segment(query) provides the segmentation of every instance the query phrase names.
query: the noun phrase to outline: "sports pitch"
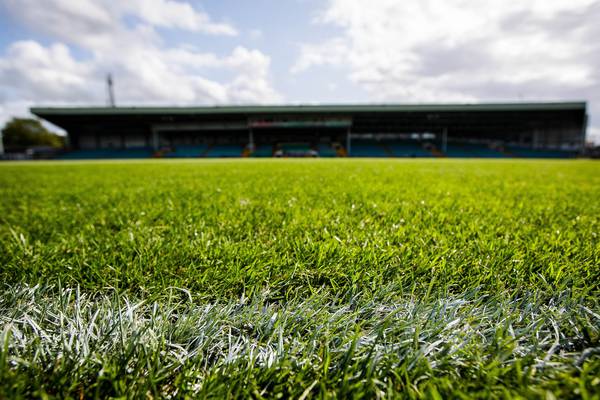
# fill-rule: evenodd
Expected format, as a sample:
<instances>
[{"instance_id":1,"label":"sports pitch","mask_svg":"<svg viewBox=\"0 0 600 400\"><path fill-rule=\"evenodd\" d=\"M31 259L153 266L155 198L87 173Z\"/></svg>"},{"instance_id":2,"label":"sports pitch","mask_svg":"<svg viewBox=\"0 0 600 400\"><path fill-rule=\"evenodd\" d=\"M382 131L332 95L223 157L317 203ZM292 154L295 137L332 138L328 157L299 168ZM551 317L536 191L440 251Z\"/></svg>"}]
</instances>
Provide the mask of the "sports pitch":
<instances>
[{"instance_id":1,"label":"sports pitch","mask_svg":"<svg viewBox=\"0 0 600 400\"><path fill-rule=\"evenodd\" d=\"M235 160L0 163L0 397L110 397L289 398L356 397L457 398L479 397L600 398L600 163L589 161L500 160Z\"/></svg>"}]
</instances>

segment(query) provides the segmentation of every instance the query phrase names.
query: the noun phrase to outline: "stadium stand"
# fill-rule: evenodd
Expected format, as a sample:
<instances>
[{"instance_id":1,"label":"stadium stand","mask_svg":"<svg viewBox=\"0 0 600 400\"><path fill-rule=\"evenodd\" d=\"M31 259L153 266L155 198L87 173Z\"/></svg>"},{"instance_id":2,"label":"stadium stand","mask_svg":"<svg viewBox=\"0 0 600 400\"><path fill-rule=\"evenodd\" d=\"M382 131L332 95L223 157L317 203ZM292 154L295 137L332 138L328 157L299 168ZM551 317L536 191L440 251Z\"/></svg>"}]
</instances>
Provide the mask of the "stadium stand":
<instances>
[{"instance_id":1,"label":"stadium stand","mask_svg":"<svg viewBox=\"0 0 600 400\"><path fill-rule=\"evenodd\" d=\"M587 106L586 102L562 102L556 103L423 104L311 105L186 107L67 107L31 108L32 113L66 130L71 151L57 156L63 159L171 157L260 157L284 156L293 157L310 156L333 157L470 157L499 158L503 157L568 158L583 154L586 130ZM190 145L193 143L219 143L212 146ZM148 146L136 149L127 146ZM568 152L555 149L573 149Z\"/></svg>"},{"instance_id":2,"label":"stadium stand","mask_svg":"<svg viewBox=\"0 0 600 400\"><path fill-rule=\"evenodd\" d=\"M418 142L414 141L410 142L406 141L407 142L390 142L386 144L387 149L390 151L393 156L398 157L431 157L432 153L429 151L424 149L422 145Z\"/></svg>"},{"instance_id":3,"label":"stadium stand","mask_svg":"<svg viewBox=\"0 0 600 400\"><path fill-rule=\"evenodd\" d=\"M389 157L390 155L386 151L383 145L375 141L357 140L352 142L350 154L351 157Z\"/></svg>"},{"instance_id":4,"label":"stadium stand","mask_svg":"<svg viewBox=\"0 0 600 400\"><path fill-rule=\"evenodd\" d=\"M514 157L535 158L572 158L576 156L576 153L572 151L558 150L534 149L516 146L507 146L506 150L507 154Z\"/></svg>"},{"instance_id":5,"label":"stadium stand","mask_svg":"<svg viewBox=\"0 0 600 400\"><path fill-rule=\"evenodd\" d=\"M271 157L273 154L273 146L269 144L270 145L257 145L251 155L253 157Z\"/></svg>"},{"instance_id":6,"label":"stadium stand","mask_svg":"<svg viewBox=\"0 0 600 400\"><path fill-rule=\"evenodd\" d=\"M179 145L170 151L163 153L162 157L171 158L179 158L198 157L202 156L206 151L207 147L203 145L191 146L193 145Z\"/></svg>"},{"instance_id":7,"label":"stadium stand","mask_svg":"<svg viewBox=\"0 0 600 400\"><path fill-rule=\"evenodd\" d=\"M321 143L317 146L317 150L320 157L335 157L337 156L337 152L335 150L332 146L328 144Z\"/></svg>"},{"instance_id":8,"label":"stadium stand","mask_svg":"<svg viewBox=\"0 0 600 400\"><path fill-rule=\"evenodd\" d=\"M449 143L446 150L445 155L448 157L453 157L457 158L464 157L489 158L501 158L506 156L500 150L491 148L487 144L467 143Z\"/></svg>"},{"instance_id":9,"label":"stadium stand","mask_svg":"<svg viewBox=\"0 0 600 400\"><path fill-rule=\"evenodd\" d=\"M469 143L462 145L472 153L474 157L487 158L501 158L506 156L500 149L493 148L486 144L476 144Z\"/></svg>"},{"instance_id":10,"label":"stadium stand","mask_svg":"<svg viewBox=\"0 0 600 400\"><path fill-rule=\"evenodd\" d=\"M309 144L303 143L282 143L284 144L280 144L280 148L285 151L292 152L297 152L308 151L311 149Z\"/></svg>"},{"instance_id":11,"label":"stadium stand","mask_svg":"<svg viewBox=\"0 0 600 400\"><path fill-rule=\"evenodd\" d=\"M209 147L205 154L206 157L239 157L242 155L243 147L239 145L228 145L223 144L219 145L214 145Z\"/></svg>"},{"instance_id":12,"label":"stadium stand","mask_svg":"<svg viewBox=\"0 0 600 400\"><path fill-rule=\"evenodd\" d=\"M277 146L278 148L275 154L277 156L300 157L313 157L318 155L317 151L311 148L311 146L307 143L282 143Z\"/></svg>"},{"instance_id":13,"label":"stadium stand","mask_svg":"<svg viewBox=\"0 0 600 400\"><path fill-rule=\"evenodd\" d=\"M153 153L153 149L144 147L145 148L115 149L106 149L74 150L65 152L57 156L57 159L69 160L70 159L74 160L79 159L125 159L148 158L152 157Z\"/></svg>"}]
</instances>

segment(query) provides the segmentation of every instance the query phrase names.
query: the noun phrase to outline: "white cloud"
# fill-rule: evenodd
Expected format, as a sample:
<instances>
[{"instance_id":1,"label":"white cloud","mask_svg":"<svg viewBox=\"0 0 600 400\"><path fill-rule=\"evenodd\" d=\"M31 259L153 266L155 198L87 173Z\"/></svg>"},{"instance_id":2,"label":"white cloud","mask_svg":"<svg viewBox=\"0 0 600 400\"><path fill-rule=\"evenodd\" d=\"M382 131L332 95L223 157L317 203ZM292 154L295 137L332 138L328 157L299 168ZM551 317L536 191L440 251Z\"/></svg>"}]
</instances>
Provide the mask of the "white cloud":
<instances>
[{"instance_id":1,"label":"white cloud","mask_svg":"<svg viewBox=\"0 0 600 400\"><path fill-rule=\"evenodd\" d=\"M292 67L291 72L295 74L303 71L313 66L327 65L330 66L339 66L344 64L344 61L350 51L349 44L345 39L339 38L335 38L318 44L301 44L301 56Z\"/></svg>"},{"instance_id":2,"label":"white cloud","mask_svg":"<svg viewBox=\"0 0 600 400\"><path fill-rule=\"evenodd\" d=\"M331 67L345 71L349 79L366 90L374 101L426 102L469 101L499 101L520 99L535 100L590 99L594 116L600 117L600 34L600 0L530 0L515 2L500 0L473 1L467 0L373 0L367 4L359 0L330 0L315 21L339 28L340 33L324 42L301 44L299 57L290 71L299 74L312 68Z\"/></svg>"},{"instance_id":3,"label":"white cloud","mask_svg":"<svg viewBox=\"0 0 600 400\"><path fill-rule=\"evenodd\" d=\"M115 7L125 13L134 15L146 22L156 26L171 28L177 28L217 35L236 35L237 32L234 27L226 23L218 23L212 22L210 17L205 13L195 9L189 4L184 2L169 0L121 0L115 3Z\"/></svg>"},{"instance_id":4,"label":"white cloud","mask_svg":"<svg viewBox=\"0 0 600 400\"><path fill-rule=\"evenodd\" d=\"M235 103L271 103L281 101L281 97L272 86L270 80L270 58L260 51L237 46L228 55L220 56L213 53L200 51L184 43L168 48L155 27L175 28L210 34L234 35L237 30L228 24L212 22L207 14L192 7L186 3L167 0L127 0L110 5L107 0L47 0L42 8L33 0L6 0L8 9L31 28L39 31L57 41L47 46L32 40L17 41L11 44L0 59L0 85L4 89L0 95L0 118L6 119L9 112L20 113L25 105L38 104L106 104L105 76L109 71L114 75L117 104L212 104ZM128 14L138 18L137 25L131 26L122 19ZM221 77L217 80L207 78L216 70Z\"/></svg>"},{"instance_id":5,"label":"white cloud","mask_svg":"<svg viewBox=\"0 0 600 400\"><path fill-rule=\"evenodd\" d=\"M93 103L103 102L105 97L104 78L107 71L114 71L116 92L119 103L133 104L170 103L185 104L194 103L205 104L228 103L259 103L280 101L280 96L271 86L269 80L270 58L259 51L237 46L228 56L219 57L211 53L202 53L182 48L167 50L150 45L142 46L131 46L125 53L118 55L97 54L91 61L76 61L66 45L59 43L45 47L34 41L21 41L11 45L6 56L0 59L0 84L11 92L14 99L34 99L38 102ZM211 69L217 69L232 73L231 81L219 82L204 78L202 74Z\"/></svg>"},{"instance_id":6,"label":"white cloud","mask_svg":"<svg viewBox=\"0 0 600 400\"><path fill-rule=\"evenodd\" d=\"M68 47L63 44L58 43L45 47L34 41L20 41L14 43L7 48L6 56L0 59L0 83L6 89L15 91L19 98L45 98L49 100L60 98L65 101L79 101L92 100L93 96L90 85L90 78L94 71L94 66L90 63L76 61L71 55Z\"/></svg>"},{"instance_id":7,"label":"white cloud","mask_svg":"<svg viewBox=\"0 0 600 400\"><path fill-rule=\"evenodd\" d=\"M45 0L42 7L38 0L4 0L9 10L19 19L61 39L80 41L98 44L107 36L111 36L116 30L121 31L121 21L126 17L136 18L143 23L158 27L173 28L215 35L225 35L230 36L237 35L237 31L232 25L222 22L213 22L209 15L184 1L162 0ZM77 37L72 36L77 32Z\"/></svg>"},{"instance_id":8,"label":"white cloud","mask_svg":"<svg viewBox=\"0 0 600 400\"><path fill-rule=\"evenodd\" d=\"M439 88L439 99L445 99L447 92L458 91L449 87L457 78L483 84L490 80L496 80L513 85L536 80L551 80L556 83L584 87L594 78L595 67L581 61L581 56L593 46L585 32L568 31L557 40L551 31L542 29L539 25L594 3L590 1L555 0L548 2L518 2L492 1L474 2L461 0L447 1L407 1L383 0L371 2L368 7L358 0L332 0L318 21L342 27L343 34L322 44L304 44L300 57L291 71L300 72L317 65L345 65L349 67L351 79L383 97L400 93L394 86L426 86L434 92ZM466 56L459 68L444 68L444 63L454 64L452 59ZM525 18L524 24L533 23L539 26L511 26L511 19ZM478 97L461 90L458 97ZM589 26L595 22L590 18L582 16ZM419 92L407 89L407 93Z\"/></svg>"}]
</instances>

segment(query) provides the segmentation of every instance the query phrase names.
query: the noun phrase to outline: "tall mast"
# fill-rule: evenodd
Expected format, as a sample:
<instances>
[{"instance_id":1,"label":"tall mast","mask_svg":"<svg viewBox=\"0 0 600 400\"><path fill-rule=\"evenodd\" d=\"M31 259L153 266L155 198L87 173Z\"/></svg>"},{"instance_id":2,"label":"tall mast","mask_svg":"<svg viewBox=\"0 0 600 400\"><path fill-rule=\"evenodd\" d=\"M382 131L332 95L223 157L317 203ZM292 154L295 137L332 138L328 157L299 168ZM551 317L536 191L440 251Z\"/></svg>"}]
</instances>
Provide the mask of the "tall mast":
<instances>
[{"instance_id":1,"label":"tall mast","mask_svg":"<svg viewBox=\"0 0 600 400\"><path fill-rule=\"evenodd\" d=\"M114 107L115 107L115 99L114 95L113 82L112 75L109 73L107 76L107 80L108 100L109 106Z\"/></svg>"}]
</instances>

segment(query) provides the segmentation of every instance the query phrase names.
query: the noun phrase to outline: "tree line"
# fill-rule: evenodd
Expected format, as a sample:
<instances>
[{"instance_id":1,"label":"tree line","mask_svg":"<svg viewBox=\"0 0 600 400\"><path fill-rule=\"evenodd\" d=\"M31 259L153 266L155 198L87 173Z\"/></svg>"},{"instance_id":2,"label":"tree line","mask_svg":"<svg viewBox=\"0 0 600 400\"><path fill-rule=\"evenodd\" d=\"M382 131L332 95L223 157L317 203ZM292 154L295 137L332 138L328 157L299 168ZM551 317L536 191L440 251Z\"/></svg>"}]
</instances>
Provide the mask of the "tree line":
<instances>
[{"instance_id":1,"label":"tree line","mask_svg":"<svg viewBox=\"0 0 600 400\"><path fill-rule=\"evenodd\" d=\"M32 147L47 147L60 148L65 146L65 138L52 132L42 125L39 120L31 118L17 118L15 117L6 123L2 130L2 139L5 152L20 152Z\"/></svg>"}]
</instances>

